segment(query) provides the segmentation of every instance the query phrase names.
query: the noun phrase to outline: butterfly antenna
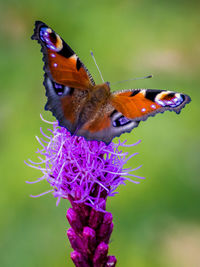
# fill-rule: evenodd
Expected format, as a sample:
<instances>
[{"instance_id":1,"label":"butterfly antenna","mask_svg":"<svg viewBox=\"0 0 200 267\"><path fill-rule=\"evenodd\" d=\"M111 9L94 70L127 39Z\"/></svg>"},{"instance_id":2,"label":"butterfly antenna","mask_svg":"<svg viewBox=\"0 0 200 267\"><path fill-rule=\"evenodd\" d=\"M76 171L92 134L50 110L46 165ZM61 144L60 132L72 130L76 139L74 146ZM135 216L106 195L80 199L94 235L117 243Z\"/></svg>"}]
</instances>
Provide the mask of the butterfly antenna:
<instances>
[{"instance_id":1,"label":"butterfly antenna","mask_svg":"<svg viewBox=\"0 0 200 267\"><path fill-rule=\"evenodd\" d=\"M92 51L90 52L96 66L98 70L100 75L103 82L104 83L105 82L102 75L100 70L95 59L93 52Z\"/></svg>"},{"instance_id":2,"label":"butterfly antenna","mask_svg":"<svg viewBox=\"0 0 200 267\"><path fill-rule=\"evenodd\" d=\"M112 83L110 84L115 84L127 82L132 80L136 80L143 79L152 78L153 76L154 75L149 75L147 76L142 77L127 79L128 80L124 80Z\"/></svg>"}]
</instances>

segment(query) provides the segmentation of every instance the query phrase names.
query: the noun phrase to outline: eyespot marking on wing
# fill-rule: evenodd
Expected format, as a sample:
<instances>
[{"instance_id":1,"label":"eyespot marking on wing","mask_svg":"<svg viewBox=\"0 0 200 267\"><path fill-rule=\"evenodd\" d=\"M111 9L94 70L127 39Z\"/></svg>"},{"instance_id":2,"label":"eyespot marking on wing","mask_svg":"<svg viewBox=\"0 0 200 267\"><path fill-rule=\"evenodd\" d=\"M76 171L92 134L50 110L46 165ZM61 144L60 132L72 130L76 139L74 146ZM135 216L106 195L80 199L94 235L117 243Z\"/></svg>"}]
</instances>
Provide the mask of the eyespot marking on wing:
<instances>
[{"instance_id":1,"label":"eyespot marking on wing","mask_svg":"<svg viewBox=\"0 0 200 267\"><path fill-rule=\"evenodd\" d=\"M63 43L61 39L58 34L57 34L50 29L51 28L45 27L41 27L40 30L40 36L41 40L45 43L47 47L51 50L58 52L63 49Z\"/></svg>"},{"instance_id":2,"label":"eyespot marking on wing","mask_svg":"<svg viewBox=\"0 0 200 267\"><path fill-rule=\"evenodd\" d=\"M75 89L73 88L59 84L53 81L51 81L52 83L53 88L57 96L58 94L58 96L69 95L73 93L71 92Z\"/></svg>"},{"instance_id":3,"label":"eyespot marking on wing","mask_svg":"<svg viewBox=\"0 0 200 267\"><path fill-rule=\"evenodd\" d=\"M114 128L115 127L118 127L126 125L130 123L132 123L130 122L132 121L127 118L123 116L120 117L114 120L112 124Z\"/></svg>"},{"instance_id":4,"label":"eyespot marking on wing","mask_svg":"<svg viewBox=\"0 0 200 267\"><path fill-rule=\"evenodd\" d=\"M172 108L177 107L183 103L185 99L185 96L183 94L171 92L172 91L166 91L158 94L155 98L155 102L163 107L167 106Z\"/></svg>"}]
</instances>

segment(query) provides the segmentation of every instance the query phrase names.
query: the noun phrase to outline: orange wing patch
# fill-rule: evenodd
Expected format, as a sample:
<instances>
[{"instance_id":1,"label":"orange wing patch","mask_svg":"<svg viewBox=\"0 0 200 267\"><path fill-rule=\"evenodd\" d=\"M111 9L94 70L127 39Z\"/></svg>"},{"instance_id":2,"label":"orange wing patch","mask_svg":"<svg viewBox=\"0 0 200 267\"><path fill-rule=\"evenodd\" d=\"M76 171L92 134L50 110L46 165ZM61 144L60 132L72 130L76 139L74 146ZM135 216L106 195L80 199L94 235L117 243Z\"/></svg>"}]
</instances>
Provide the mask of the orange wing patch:
<instances>
[{"instance_id":1,"label":"orange wing patch","mask_svg":"<svg viewBox=\"0 0 200 267\"><path fill-rule=\"evenodd\" d=\"M83 130L86 130L92 133L98 132L110 127L111 123L110 118L108 116L104 116L100 118L98 118L96 119L91 122L92 121L90 121L84 125Z\"/></svg>"},{"instance_id":2,"label":"orange wing patch","mask_svg":"<svg viewBox=\"0 0 200 267\"><path fill-rule=\"evenodd\" d=\"M48 60L50 72L52 76L52 77L55 81L56 82L67 86L76 88L81 89L88 89L92 87L92 85L87 73L85 69L81 66L79 70L77 68L77 62L78 58L75 54L68 58L65 57L55 52L48 49Z\"/></svg>"},{"instance_id":3,"label":"orange wing patch","mask_svg":"<svg viewBox=\"0 0 200 267\"><path fill-rule=\"evenodd\" d=\"M131 91L127 92L123 92L112 96L111 101L112 105L127 118L132 119L139 118L152 112L161 107L157 104L150 100L145 98L143 90L138 93L135 96L131 97L132 92Z\"/></svg>"}]
</instances>

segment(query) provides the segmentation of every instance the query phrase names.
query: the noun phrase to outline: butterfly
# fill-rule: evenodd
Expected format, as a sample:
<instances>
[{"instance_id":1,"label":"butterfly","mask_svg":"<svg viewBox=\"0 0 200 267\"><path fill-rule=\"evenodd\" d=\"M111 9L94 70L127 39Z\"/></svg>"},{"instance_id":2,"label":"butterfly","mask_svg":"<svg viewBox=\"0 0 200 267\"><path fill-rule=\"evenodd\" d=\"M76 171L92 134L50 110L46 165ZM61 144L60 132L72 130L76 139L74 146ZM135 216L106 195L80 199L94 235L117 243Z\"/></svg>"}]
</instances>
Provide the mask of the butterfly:
<instances>
[{"instance_id":1,"label":"butterfly","mask_svg":"<svg viewBox=\"0 0 200 267\"><path fill-rule=\"evenodd\" d=\"M124 90L111 93L110 87L109 83L105 83L96 85L91 75L86 67L75 53L56 32L41 21L36 21L35 26L34 33L31 38L38 41L42 48L44 64L44 85L46 89L47 102L44 109L51 111L58 121L60 126L64 127L73 135L82 136L89 140L103 141L108 145L114 137L119 136L123 133L129 132L134 128L138 126L140 121L145 121L149 116L153 116L158 113L162 113L167 110L174 111L178 114L185 105L191 101L190 96L175 92L163 90L143 89L136 89Z\"/></svg>"}]
</instances>

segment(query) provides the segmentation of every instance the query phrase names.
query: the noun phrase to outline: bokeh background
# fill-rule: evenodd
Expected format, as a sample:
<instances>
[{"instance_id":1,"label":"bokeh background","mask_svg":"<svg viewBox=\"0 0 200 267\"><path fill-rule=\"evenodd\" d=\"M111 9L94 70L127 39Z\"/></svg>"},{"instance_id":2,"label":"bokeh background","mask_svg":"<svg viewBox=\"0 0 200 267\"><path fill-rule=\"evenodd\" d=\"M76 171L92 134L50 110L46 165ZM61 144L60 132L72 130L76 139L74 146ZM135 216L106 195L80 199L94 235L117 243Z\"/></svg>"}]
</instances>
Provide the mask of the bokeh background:
<instances>
[{"instance_id":1,"label":"bokeh background","mask_svg":"<svg viewBox=\"0 0 200 267\"><path fill-rule=\"evenodd\" d=\"M65 233L68 225L65 215L70 203L64 199L57 208L56 201L51 194L35 199L30 198L29 194L37 194L49 190L49 186L45 181L39 184L29 185L24 182L41 176L39 171L27 167L23 162L29 158L36 160L35 152L39 145L34 137L39 134L39 127L48 128L40 119L39 114L50 120L55 119L43 108L46 101L45 90L42 84L43 78L43 63L39 45L30 39L35 20L42 20L58 32L77 53L89 69L97 83L101 81L90 54L92 48L105 80L111 82L153 74L153 79L131 81L113 86L112 90L134 88L151 88L175 90L189 94L193 101L183 109L180 115L168 112L149 119L130 134L122 135L121 140L127 139L130 144L142 139L142 143L130 149L130 153L139 152L127 165L134 167L144 164L135 174L147 177L139 186L129 182L119 189L119 194L108 201L108 210L113 213L115 226L110 246L110 253L117 256L118 266L159 267L196 267L200 266L200 151L199 103L200 99L200 20L199 16L200 6L199 1L170 0L166 1L146 0L101 1L37 0L0 0L0 6L0 157L1 177L0 262L3 267L41 266L73 266L69 256L71 249Z\"/></svg>"}]
</instances>

